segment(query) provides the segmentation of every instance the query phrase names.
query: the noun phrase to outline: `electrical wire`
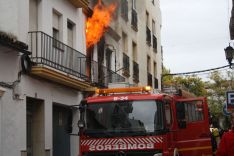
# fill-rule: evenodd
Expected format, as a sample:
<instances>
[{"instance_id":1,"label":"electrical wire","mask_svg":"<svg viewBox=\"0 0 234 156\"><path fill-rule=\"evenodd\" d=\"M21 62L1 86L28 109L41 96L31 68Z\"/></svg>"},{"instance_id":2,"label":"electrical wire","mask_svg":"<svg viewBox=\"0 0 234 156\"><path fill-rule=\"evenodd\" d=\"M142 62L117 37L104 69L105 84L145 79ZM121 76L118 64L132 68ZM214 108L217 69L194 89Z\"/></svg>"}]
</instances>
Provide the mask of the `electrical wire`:
<instances>
[{"instance_id":1,"label":"electrical wire","mask_svg":"<svg viewBox=\"0 0 234 156\"><path fill-rule=\"evenodd\" d=\"M218 67L204 70L189 72L177 73L167 74L163 74L162 77L166 76L170 76L183 75L189 75L194 74L195 75L201 73L213 71L225 68L230 66L231 65L226 65L224 66Z\"/></svg>"}]
</instances>

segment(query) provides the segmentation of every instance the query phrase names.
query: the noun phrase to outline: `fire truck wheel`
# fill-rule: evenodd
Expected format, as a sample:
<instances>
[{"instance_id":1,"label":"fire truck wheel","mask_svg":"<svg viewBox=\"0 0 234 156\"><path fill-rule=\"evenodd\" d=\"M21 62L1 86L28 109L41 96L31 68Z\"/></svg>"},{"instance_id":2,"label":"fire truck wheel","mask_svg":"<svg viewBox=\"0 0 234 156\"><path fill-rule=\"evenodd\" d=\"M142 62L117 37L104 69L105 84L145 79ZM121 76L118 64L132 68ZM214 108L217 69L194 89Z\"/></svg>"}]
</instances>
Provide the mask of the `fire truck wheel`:
<instances>
[{"instance_id":1,"label":"fire truck wheel","mask_svg":"<svg viewBox=\"0 0 234 156\"><path fill-rule=\"evenodd\" d=\"M179 156L179 153L177 147L176 149L175 147L173 156Z\"/></svg>"}]
</instances>

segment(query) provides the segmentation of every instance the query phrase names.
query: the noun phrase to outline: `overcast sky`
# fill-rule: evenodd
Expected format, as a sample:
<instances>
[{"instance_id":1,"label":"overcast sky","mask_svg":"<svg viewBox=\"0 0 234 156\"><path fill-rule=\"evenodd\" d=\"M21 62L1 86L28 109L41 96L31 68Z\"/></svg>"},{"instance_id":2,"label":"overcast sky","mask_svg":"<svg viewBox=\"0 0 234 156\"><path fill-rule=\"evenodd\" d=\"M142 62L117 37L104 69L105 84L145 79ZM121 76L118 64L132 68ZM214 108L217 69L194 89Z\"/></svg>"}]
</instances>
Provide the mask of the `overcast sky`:
<instances>
[{"instance_id":1,"label":"overcast sky","mask_svg":"<svg viewBox=\"0 0 234 156\"><path fill-rule=\"evenodd\" d=\"M228 10L228 8L231 9L231 1L227 0L160 0L161 9L162 15L162 29L161 36L164 55L164 66L169 69L170 69L171 73L186 72L209 69L218 67L223 66L228 64L225 58L224 48L227 47L230 40L229 33L229 19L231 14Z\"/></svg>"}]
</instances>

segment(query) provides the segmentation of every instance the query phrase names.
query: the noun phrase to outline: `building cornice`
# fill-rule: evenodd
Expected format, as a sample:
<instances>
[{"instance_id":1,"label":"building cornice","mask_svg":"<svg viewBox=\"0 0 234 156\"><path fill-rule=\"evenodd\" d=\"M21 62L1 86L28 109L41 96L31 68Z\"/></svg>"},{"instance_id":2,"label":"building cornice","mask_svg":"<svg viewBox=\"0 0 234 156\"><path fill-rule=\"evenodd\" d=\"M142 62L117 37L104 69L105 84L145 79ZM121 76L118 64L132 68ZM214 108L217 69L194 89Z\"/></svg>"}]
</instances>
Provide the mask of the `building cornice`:
<instances>
[{"instance_id":1,"label":"building cornice","mask_svg":"<svg viewBox=\"0 0 234 156\"><path fill-rule=\"evenodd\" d=\"M76 7L78 8L82 8L84 13L87 14L89 14L90 10L88 6L89 5L89 1L87 0L67 0Z\"/></svg>"},{"instance_id":2,"label":"building cornice","mask_svg":"<svg viewBox=\"0 0 234 156\"><path fill-rule=\"evenodd\" d=\"M25 43L17 40L17 39L14 35L10 34L0 31L0 45L2 45L13 49L20 52L30 55L32 53L26 50L28 50L28 45Z\"/></svg>"}]
</instances>

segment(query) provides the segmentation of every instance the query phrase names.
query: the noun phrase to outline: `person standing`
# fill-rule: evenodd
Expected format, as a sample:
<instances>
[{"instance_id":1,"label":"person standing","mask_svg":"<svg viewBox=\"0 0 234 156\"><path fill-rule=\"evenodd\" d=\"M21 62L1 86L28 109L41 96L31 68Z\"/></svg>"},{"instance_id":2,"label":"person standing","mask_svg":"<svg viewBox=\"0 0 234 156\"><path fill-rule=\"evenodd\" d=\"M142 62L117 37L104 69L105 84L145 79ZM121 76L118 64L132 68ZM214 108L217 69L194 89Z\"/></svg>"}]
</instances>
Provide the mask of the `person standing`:
<instances>
[{"instance_id":1,"label":"person standing","mask_svg":"<svg viewBox=\"0 0 234 156\"><path fill-rule=\"evenodd\" d=\"M223 134L222 138L219 144L218 149L216 153L216 156L234 156L234 112L232 112L231 116L231 120L232 126L231 130Z\"/></svg>"}]
</instances>

